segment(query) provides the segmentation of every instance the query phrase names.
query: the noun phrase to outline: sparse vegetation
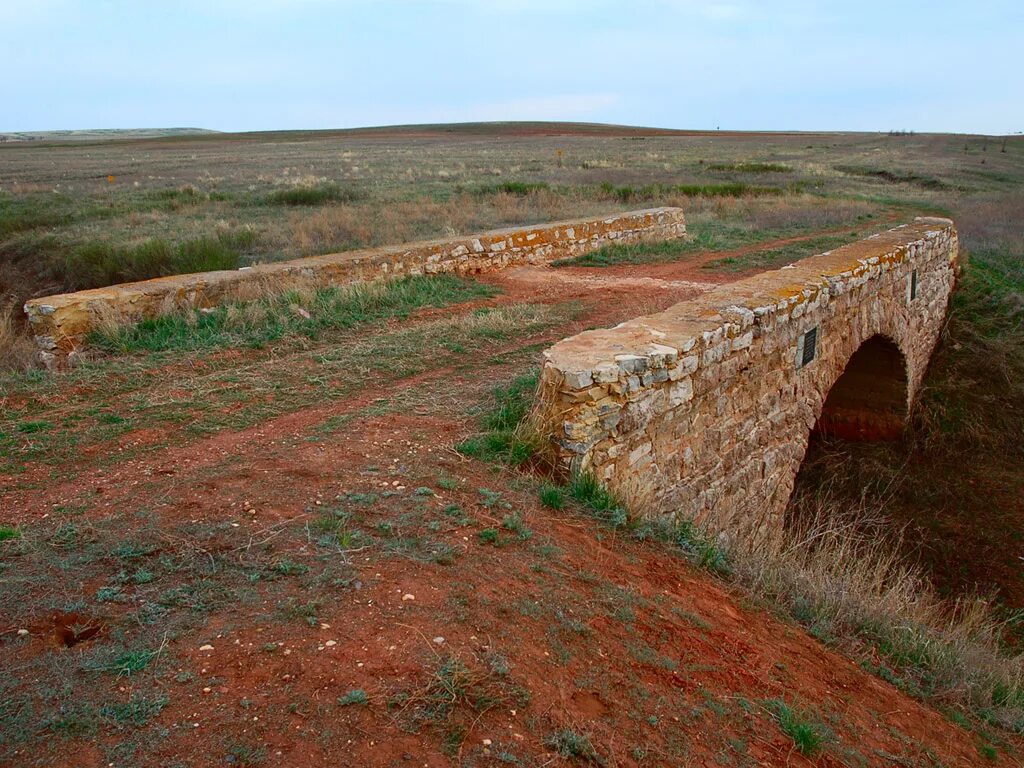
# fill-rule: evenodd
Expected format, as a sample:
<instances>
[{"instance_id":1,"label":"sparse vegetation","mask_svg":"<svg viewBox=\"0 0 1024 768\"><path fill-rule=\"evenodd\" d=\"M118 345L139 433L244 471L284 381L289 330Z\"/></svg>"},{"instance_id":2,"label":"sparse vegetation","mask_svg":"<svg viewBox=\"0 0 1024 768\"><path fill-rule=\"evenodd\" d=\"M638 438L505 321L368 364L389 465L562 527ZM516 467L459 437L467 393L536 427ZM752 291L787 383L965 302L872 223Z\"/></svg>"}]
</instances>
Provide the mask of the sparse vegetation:
<instances>
[{"instance_id":1,"label":"sparse vegetation","mask_svg":"<svg viewBox=\"0 0 1024 768\"><path fill-rule=\"evenodd\" d=\"M885 169L877 169L860 166L844 166L836 166L836 170L850 175L881 179L886 182L894 184L904 183L919 186L926 189L937 190L949 189L949 185L939 179L920 175L913 172L896 172Z\"/></svg>"},{"instance_id":2,"label":"sparse vegetation","mask_svg":"<svg viewBox=\"0 0 1024 768\"><path fill-rule=\"evenodd\" d=\"M756 197L765 197L784 195L787 190L777 187L757 186L739 182L726 182L710 184L677 184L673 185L655 184L640 187L626 186L618 186L608 183L602 184L601 189L604 194L623 203L629 203L673 196L715 198ZM789 191L800 191L797 186Z\"/></svg>"},{"instance_id":3,"label":"sparse vegetation","mask_svg":"<svg viewBox=\"0 0 1024 768\"><path fill-rule=\"evenodd\" d=\"M361 689L352 689L342 696L338 697L337 704L342 707L351 706L366 706L369 702L369 698L365 691Z\"/></svg>"},{"instance_id":4,"label":"sparse vegetation","mask_svg":"<svg viewBox=\"0 0 1024 768\"><path fill-rule=\"evenodd\" d=\"M474 299L492 297L496 291L488 286L449 275L413 277L383 283L356 284L350 287L333 287L289 292L247 302L241 301L222 305L212 310L192 310L172 313L133 325L117 326L94 333L91 341L97 348L111 353L158 352L170 350L189 350L228 346L260 346L289 335L312 337L327 330L344 329L390 318L403 318L422 307L442 307Z\"/></svg>"},{"instance_id":5,"label":"sparse vegetation","mask_svg":"<svg viewBox=\"0 0 1024 768\"><path fill-rule=\"evenodd\" d=\"M598 755L588 736L568 729L555 732L548 737L546 744L562 757L573 758L588 762L598 762Z\"/></svg>"},{"instance_id":6,"label":"sparse vegetation","mask_svg":"<svg viewBox=\"0 0 1024 768\"><path fill-rule=\"evenodd\" d=\"M786 703L780 700L765 701L765 707L774 717L778 723L780 729L792 740L794 745L799 752L807 756L814 756L821 748L827 737L827 731L823 725L814 718L805 713L794 709Z\"/></svg>"},{"instance_id":7,"label":"sparse vegetation","mask_svg":"<svg viewBox=\"0 0 1024 768\"><path fill-rule=\"evenodd\" d=\"M833 505L823 503L812 517L805 514L802 524L780 537L749 539L732 531L702 530L687 522L663 526L652 535L680 547L693 561L742 584L758 597L784 610L822 641L839 646L870 664L876 653L885 660L885 669L874 668L913 696L959 702L984 720L1024 732L1024 668L1020 659L1007 654L1001 646L999 624L992 617L990 604L984 599L962 599L951 607L938 598L919 570L905 562L895 541L883 534L883 517L871 519L842 512ZM638 528L641 539L652 536L650 525ZM857 650L866 642L870 651Z\"/></svg>"},{"instance_id":8,"label":"sparse vegetation","mask_svg":"<svg viewBox=\"0 0 1024 768\"><path fill-rule=\"evenodd\" d=\"M496 185L492 185L482 188L481 192L484 194L490 194L503 193L520 197L524 197L541 190L550 190L548 183L532 183L513 181L509 181Z\"/></svg>"}]
</instances>

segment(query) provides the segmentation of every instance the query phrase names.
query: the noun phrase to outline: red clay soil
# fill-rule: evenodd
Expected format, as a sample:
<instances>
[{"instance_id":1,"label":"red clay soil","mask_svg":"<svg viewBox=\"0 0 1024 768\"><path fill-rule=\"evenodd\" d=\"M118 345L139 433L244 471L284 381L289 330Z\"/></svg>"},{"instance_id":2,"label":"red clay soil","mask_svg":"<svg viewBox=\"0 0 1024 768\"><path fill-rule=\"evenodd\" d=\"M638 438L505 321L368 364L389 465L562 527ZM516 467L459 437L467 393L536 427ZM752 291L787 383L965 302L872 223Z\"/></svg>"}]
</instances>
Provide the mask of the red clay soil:
<instances>
[{"instance_id":1,"label":"red clay soil","mask_svg":"<svg viewBox=\"0 0 1024 768\"><path fill-rule=\"evenodd\" d=\"M836 749L853 750L872 765L916 764L931 753L945 765L975 765L980 755L969 734L818 643L801 630L737 602L737 598L657 545L644 546L618 539L589 520L543 510L529 490L511 490L510 479L448 450L467 425L438 416L396 415L356 420L326 443L303 442L310 428L342 410L335 403L236 434L223 434L152 459L86 479L105 500L92 514L100 519L160 494L151 525L158 530L226 523L239 526L236 550L273 537L281 524L308 521L317 505L343 494L373 494L392 488L404 502L425 486L435 490L426 503L433 511L459 503L476 521L444 531L444 537L459 553L453 565L426 564L400 557L353 555L354 582L316 613L316 624L266 625L244 609L217 610L203 626L170 642L166 650L177 677L189 677L188 683L168 683L170 701L157 720L172 731L147 764L166 764L186 756L188 765L223 765L229 741L260 743L281 765L389 765L410 759L420 765L451 765L442 752L445 722L403 723L403 708L387 702L403 692L426 697L432 673L450 656L489 671L490 657L503 656L508 678L530 695L463 718L462 757L484 756L486 738L493 750L542 759L545 736L566 728L585 734L610 765L637 764L631 750L638 745L650 756L642 764L713 765L724 755L747 756L757 765L845 764L838 752L807 762L774 724L764 702L777 699L815 710L834 733ZM533 533L526 543L511 535L501 548L480 542L481 527L500 527L503 511L486 507L479 489L499 489ZM48 647L73 655L82 643L66 648L64 618L51 634L34 629L30 640L4 648L12 666ZM102 765L81 755L63 764L72 744L51 743L53 765ZM395 515L384 503L367 510L366 527L374 529ZM368 692L366 707L336 707L336 699L354 689ZM436 485L438 476L457 478L459 486L448 492ZM555 556L530 550L534 540L559 548ZM36 508L47 508L62 496L43 493ZM131 478L151 478L142 494ZM116 617L94 615L92 622L115 623ZM327 743L317 736L328 726L334 733ZM291 553L297 559L307 555L301 545ZM288 711L299 700L308 710ZM131 695L130 679L119 693Z\"/></svg>"},{"instance_id":2,"label":"red clay soil","mask_svg":"<svg viewBox=\"0 0 1024 768\"><path fill-rule=\"evenodd\" d=\"M982 740L785 622L756 607L662 545L625 539L575 510L554 511L538 503L538 476L463 457L452 447L477 429L473 411L490 389L523 369L516 363L436 370L411 378L368 382L358 395L270 419L250 429L187 437L173 424L132 432L58 470L38 464L0 480L7 487L0 522L22 527L22 541L0 543L4 579L39 580L32 600L5 598L0 607L0 657L7 675L0 712L0 764L60 766L448 766L596 764L610 766L981 765ZM497 301L584 299L588 311L574 322L516 344L534 346L586 326L613 322L678 301L712 276L666 268L654 284L610 279L629 270L564 270L566 278L544 283L529 269L494 277L506 291ZM781 727L780 701L821 733L821 746L805 756ZM108 454L130 444L146 446L130 460L111 463ZM146 648L143 668L135 669L117 652ZM1007 743L990 764L1015 765Z\"/></svg>"}]
</instances>

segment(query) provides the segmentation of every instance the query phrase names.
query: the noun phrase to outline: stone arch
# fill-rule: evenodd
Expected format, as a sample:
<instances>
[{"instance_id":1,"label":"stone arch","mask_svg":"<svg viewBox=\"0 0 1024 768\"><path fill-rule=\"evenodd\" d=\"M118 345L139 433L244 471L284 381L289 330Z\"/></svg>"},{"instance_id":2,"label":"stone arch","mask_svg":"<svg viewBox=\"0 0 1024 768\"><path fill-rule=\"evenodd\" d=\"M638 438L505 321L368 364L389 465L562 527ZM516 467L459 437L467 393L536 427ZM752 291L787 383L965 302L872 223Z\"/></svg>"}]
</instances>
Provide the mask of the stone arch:
<instances>
[{"instance_id":1,"label":"stone arch","mask_svg":"<svg viewBox=\"0 0 1024 768\"><path fill-rule=\"evenodd\" d=\"M907 362L897 343L885 335L876 334L864 341L851 356L841 374L828 391L814 429L823 437L860 441L895 440L901 435L906 421L909 400Z\"/></svg>"}]
</instances>

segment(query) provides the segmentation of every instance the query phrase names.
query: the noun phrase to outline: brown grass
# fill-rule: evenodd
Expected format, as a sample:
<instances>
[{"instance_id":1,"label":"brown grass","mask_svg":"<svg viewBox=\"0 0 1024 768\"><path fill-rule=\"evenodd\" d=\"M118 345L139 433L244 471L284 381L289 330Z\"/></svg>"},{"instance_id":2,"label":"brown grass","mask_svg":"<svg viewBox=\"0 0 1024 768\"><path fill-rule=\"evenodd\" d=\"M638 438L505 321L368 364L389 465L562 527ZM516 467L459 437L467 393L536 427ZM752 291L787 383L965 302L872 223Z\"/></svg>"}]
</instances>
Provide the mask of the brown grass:
<instances>
[{"instance_id":1,"label":"brown grass","mask_svg":"<svg viewBox=\"0 0 1024 768\"><path fill-rule=\"evenodd\" d=\"M841 646L866 666L913 695L943 706L959 705L969 709L988 722L1017 731L1024 729L1024 659L1003 649L1004 623L994 617L992 598L966 594L952 601L941 600L923 571L901 553L900 531L894 531L885 510L845 507L826 492L799 498L787 529L775 536L736 535L735 527L705 527L700 535L703 546L719 549L727 560L731 578L797 619L824 642Z\"/></svg>"},{"instance_id":2,"label":"brown grass","mask_svg":"<svg viewBox=\"0 0 1024 768\"><path fill-rule=\"evenodd\" d=\"M0 306L0 372L24 371L33 367L35 363L36 347L26 330L19 325L16 320L17 307L13 305L5 308Z\"/></svg>"},{"instance_id":3,"label":"brown grass","mask_svg":"<svg viewBox=\"0 0 1024 768\"><path fill-rule=\"evenodd\" d=\"M579 196L538 189L521 196L504 193L484 195L460 193L445 201L423 198L410 201L398 201L385 205L378 203L335 205L324 207L311 214L303 212L294 213L289 222L289 232L280 247L296 255L308 255L413 241L419 239L459 235L507 226L548 221L582 215Z\"/></svg>"}]
</instances>

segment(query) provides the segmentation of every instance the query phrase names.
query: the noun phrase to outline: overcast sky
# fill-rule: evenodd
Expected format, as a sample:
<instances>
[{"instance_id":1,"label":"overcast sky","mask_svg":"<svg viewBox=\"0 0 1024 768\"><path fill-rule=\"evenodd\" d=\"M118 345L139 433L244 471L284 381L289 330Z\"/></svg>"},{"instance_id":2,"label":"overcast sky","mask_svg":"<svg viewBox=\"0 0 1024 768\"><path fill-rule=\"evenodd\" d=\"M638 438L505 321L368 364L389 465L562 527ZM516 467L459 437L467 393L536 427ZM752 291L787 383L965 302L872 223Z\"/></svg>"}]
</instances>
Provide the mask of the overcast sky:
<instances>
[{"instance_id":1,"label":"overcast sky","mask_svg":"<svg viewBox=\"0 0 1024 768\"><path fill-rule=\"evenodd\" d=\"M1024 130L1024 0L919 1L883 0L805 1L583 0L59 0L0 0L0 131L61 129L192 126L224 130L311 129L406 123L493 120L577 120L679 128L889 130L1003 133Z\"/></svg>"}]
</instances>

